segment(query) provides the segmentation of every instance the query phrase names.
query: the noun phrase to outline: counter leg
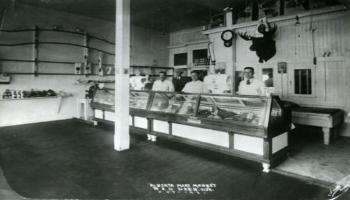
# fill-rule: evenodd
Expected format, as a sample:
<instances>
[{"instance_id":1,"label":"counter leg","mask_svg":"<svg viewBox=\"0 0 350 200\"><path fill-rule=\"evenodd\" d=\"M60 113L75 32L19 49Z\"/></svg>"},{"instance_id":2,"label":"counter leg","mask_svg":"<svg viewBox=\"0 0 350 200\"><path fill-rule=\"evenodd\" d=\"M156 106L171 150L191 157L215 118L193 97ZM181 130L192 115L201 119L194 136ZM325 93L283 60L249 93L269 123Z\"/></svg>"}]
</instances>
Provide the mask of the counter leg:
<instances>
[{"instance_id":1,"label":"counter leg","mask_svg":"<svg viewBox=\"0 0 350 200\"><path fill-rule=\"evenodd\" d=\"M154 142L158 139L157 138L155 135L147 134L147 140Z\"/></svg>"},{"instance_id":2,"label":"counter leg","mask_svg":"<svg viewBox=\"0 0 350 200\"><path fill-rule=\"evenodd\" d=\"M263 171L265 173L269 173L270 171L270 164L266 163L262 163Z\"/></svg>"},{"instance_id":3,"label":"counter leg","mask_svg":"<svg viewBox=\"0 0 350 200\"><path fill-rule=\"evenodd\" d=\"M329 145L330 141L330 128L327 128L323 127L322 130L323 131L324 143L325 145Z\"/></svg>"},{"instance_id":4,"label":"counter leg","mask_svg":"<svg viewBox=\"0 0 350 200\"><path fill-rule=\"evenodd\" d=\"M151 141L154 142L156 142L157 138L155 135L152 135L151 137Z\"/></svg>"}]
</instances>

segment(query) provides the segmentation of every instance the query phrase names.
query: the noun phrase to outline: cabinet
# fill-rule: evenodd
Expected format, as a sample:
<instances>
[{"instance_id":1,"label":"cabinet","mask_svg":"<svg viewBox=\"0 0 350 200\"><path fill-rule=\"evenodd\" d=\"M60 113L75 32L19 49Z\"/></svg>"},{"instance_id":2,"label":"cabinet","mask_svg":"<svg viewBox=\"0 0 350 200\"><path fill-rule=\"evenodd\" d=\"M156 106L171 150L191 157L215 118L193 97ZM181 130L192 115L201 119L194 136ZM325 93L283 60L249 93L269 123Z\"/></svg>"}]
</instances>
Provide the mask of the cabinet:
<instances>
[{"instance_id":1,"label":"cabinet","mask_svg":"<svg viewBox=\"0 0 350 200\"><path fill-rule=\"evenodd\" d=\"M169 47L169 66L173 67L175 69L187 69L188 71L189 72L193 70L208 70L209 65L208 54L209 54L208 49L208 41L199 41L197 42L193 42L193 43L176 46L173 46Z\"/></svg>"},{"instance_id":2,"label":"cabinet","mask_svg":"<svg viewBox=\"0 0 350 200\"><path fill-rule=\"evenodd\" d=\"M132 132L144 134L149 134L173 140L248 159L262 163L265 172L268 172L270 167L277 164L285 156L288 146L288 134L290 127L290 118L287 112L283 108L277 96L266 97L254 96L236 96L200 94L185 94L166 92L130 91L130 124ZM97 120L106 120L101 113L114 111L108 107L113 103L110 95L114 93L108 90L98 90L93 99L92 106L98 114ZM101 106L101 98L106 98L106 106Z\"/></svg>"}]
</instances>

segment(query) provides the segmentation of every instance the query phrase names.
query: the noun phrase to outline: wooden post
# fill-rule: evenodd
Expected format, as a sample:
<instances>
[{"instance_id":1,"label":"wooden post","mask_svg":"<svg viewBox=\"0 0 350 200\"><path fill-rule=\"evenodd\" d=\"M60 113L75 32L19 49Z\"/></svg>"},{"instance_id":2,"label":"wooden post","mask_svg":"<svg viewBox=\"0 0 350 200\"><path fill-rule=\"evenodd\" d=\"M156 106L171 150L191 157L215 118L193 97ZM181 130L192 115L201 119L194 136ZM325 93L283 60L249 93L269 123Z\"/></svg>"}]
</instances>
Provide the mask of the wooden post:
<instances>
[{"instance_id":1,"label":"wooden post","mask_svg":"<svg viewBox=\"0 0 350 200\"><path fill-rule=\"evenodd\" d=\"M88 47L89 43L89 36L86 32L84 35L84 43L83 45L85 46L83 50L83 62L84 74L87 75L91 74L92 72L92 68L91 68L92 66L88 63L89 51Z\"/></svg>"},{"instance_id":2,"label":"wooden post","mask_svg":"<svg viewBox=\"0 0 350 200\"><path fill-rule=\"evenodd\" d=\"M232 45L230 55L231 53L232 59L232 63L228 62L229 66L227 67L232 67L232 71L226 72L227 75L231 77L231 85L232 89L231 93L233 94L237 93L235 91L236 84L235 86L236 80L235 74L236 68L236 43L237 37L234 37L232 41ZM228 9L226 12L225 16L226 22L226 27L231 27L233 24L233 16L232 9ZM232 66L229 65L231 64Z\"/></svg>"},{"instance_id":3,"label":"wooden post","mask_svg":"<svg viewBox=\"0 0 350 200\"><path fill-rule=\"evenodd\" d=\"M225 14L225 17L226 27L231 27L233 24L233 22L232 17L233 19L232 11L231 10L233 9L228 9Z\"/></svg>"},{"instance_id":4,"label":"wooden post","mask_svg":"<svg viewBox=\"0 0 350 200\"><path fill-rule=\"evenodd\" d=\"M130 145L129 126L129 79L130 57L130 0L116 0L116 25L115 66L115 111L116 117L115 122L114 145L115 150L120 151L129 149Z\"/></svg>"},{"instance_id":5,"label":"wooden post","mask_svg":"<svg viewBox=\"0 0 350 200\"><path fill-rule=\"evenodd\" d=\"M40 27L36 26L34 28L33 41L34 39L33 54L33 61L34 59L33 66L33 72L34 76L37 76L38 74L38 55L39 37L38 39L39 35L39 28Z\"/></svg>"},{"instance_id":6,"label":"wooden post","mask_svg":"<svg viewBox=\"0 0 350 200\"><path fill-rule=\"evenodd\" d=\"M103 66L103 53L101 52L99 52L98 59L98 75L100 76L104 76L105 74ZM116 63L117 65L117 62Z\"/></svg>"}]
</instances>

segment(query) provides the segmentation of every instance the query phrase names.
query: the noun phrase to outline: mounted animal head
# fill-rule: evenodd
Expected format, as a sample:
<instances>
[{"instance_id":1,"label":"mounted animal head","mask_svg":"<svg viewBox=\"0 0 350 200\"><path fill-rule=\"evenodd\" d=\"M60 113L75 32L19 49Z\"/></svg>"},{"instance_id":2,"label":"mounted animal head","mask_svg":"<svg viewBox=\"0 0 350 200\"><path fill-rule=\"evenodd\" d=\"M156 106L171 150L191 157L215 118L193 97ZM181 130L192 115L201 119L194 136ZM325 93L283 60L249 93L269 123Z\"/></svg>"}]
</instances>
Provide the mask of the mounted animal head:
<instances>
[{"instance_id":1,"label":"mounted animal head","mask_svg":"<svg viewBox=\"0 0 350 200\"><path fill-rule=\"evenodd\" d=\"M264 18L260 20L254 32L238 32L239 35L245 40L251 40L253 44L249 47L251 51L256 51L256 53L259 58L259 62L261 63L265 61L265 62L272 58L276 53L276 47L275 42L273 38L275 33L277 29L277 25L276 24L267 22L266 18Z\"/></svg>"}]
</instances>

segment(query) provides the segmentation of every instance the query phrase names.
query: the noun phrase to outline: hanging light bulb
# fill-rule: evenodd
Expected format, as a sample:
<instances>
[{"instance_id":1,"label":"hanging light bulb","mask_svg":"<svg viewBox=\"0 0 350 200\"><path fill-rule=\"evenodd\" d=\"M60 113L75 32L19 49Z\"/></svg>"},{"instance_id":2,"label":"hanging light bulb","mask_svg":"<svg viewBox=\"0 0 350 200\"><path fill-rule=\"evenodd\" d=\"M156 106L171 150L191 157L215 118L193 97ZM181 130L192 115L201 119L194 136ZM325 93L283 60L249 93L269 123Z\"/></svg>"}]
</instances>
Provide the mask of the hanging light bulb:
<instances>
[{"instance_id":1,"label":"hanging light bulb","mask_svg":"<svg viewBox=\"0 0 350 200\"><path fill-rule=\"evenodd\" d=\"M296 20L295 25L300 25L300 20L298 15L296 15L295 20Z\"/></svg>"}]
</instances>

